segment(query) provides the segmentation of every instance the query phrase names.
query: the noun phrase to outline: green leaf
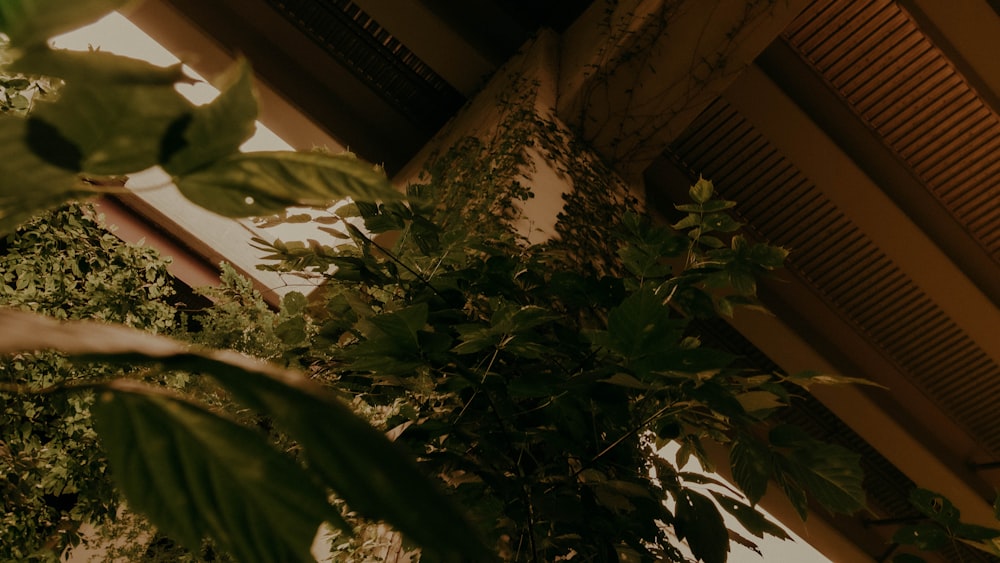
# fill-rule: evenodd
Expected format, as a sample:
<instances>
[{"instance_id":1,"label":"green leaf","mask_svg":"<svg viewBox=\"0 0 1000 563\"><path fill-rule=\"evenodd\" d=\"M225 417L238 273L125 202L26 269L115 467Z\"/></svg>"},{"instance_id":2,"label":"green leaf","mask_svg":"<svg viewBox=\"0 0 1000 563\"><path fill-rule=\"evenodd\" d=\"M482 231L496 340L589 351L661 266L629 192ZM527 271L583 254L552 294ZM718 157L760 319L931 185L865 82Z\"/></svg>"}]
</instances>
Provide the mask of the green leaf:
<instances>
[{"instance_id":1,"label":"green leaf","mask_svg":"<svg viewBox=\"0 0 1000 563\"><path fill-rule=\"evenodd\" d=\"M703 217L702 224L703 230L706 232L710 231L725 232L733 232L741 228L742 224L736 221L728 214L720 213L712 213ZM720 242L718 245L711 245L717 249L726 246Z\"/></svg>"},{"instance_id":2,"label":"green leaf","mask_svg":"<svg viewBox=\"0 0 1000 563\"><path fill-rule=\"evenodd\" d=\"M959 522L959 523L951 527L951 532L957 537L974 541L989 540L1000 538L1000 529L992 528L978 525Z\"/></svg>"},{"instance_id":3,"label":"green leaf","mask_svg":"<svg viewBox=\"0 0 1000 563\"><path fill-rule=\"evenodd\" d=\"M905 545L911 545L923 551L935 551L943 548L949 545L950 540L947 532L938 525L930 523L925 523L921 524L903 526L894 533L892 540L893 542Z\"/></svg>"},{"instance_id":4,"label":"green leaf","mask_svg":"<svg viewBox=\"0 0 1000 563\"><path fill-rule=\"evenodd\" d=\"M663 298L648 288L643 288L625 299L619 306L612 309L608 315L608 332L611 348L626 358L636 358L651 352L676 347L684 323L669 318L669 308L663 304Z\"/></svg>"},{"instance_id":5,"label":"green leaf","mask_svg":"<svg viewBox=\"0 0 1000 563\"><path fill-rule=\"evenodd\" d=\"M773 445L790 449L786 454L777 454L778 467L804 488L822 505L830 511L850 514L866 506L865 494L862 484L863 475L860 465L860 455L839 446L825 443L805 437L802 431L791 425L783 425L771 430L770 437Z\"/></svg>"},{"instance_id":6,"label":"green leaf","mask_svg":"<svg viewBox=\"0 0 1000 563\"><path fill-rule=\"evenodd\" d=\"M744 528L756 537L761 538L766 534L785 540L791 538L784 529L770 520L762 513L752 507L733 498L715 491L710 491L715 498L716 502L737 519Z\"/></svg>"},{"instance_id":7,"label":"green leaf","mask_svg":"<svg viewBox=\"0 0 1000 563\"><path fill-rule=\"evenodd\" d=\"M6 68L10 71L27 75L56 77L69 82L81 81L109 85L172 85L178 82L193 82L184 74L181 63L166 67L160 67L144 61L103 51L74 51L39 47L25 52Z\"/></svg>"},{"instance_id":8,"label":"green leaf","mask_svg":"<svg viewBox=\"0 0 1000 563\"><path fill-rule=\"evenodd\" d=\"M730 452L730 461L734 480L750 501L752 505L756 505L765 493L773 470L773 466L770 453L764 446L756 444L752 438L740 437L734 442Z\"/></svg>"},{"instance_id":9,"label":"green leaf","mask_svg":"<svg viewBox=\"0 0 1000 563\"><path fill-rule=\"evenodd\" d=\"M1000 557L1000 542L996 539L984 541L974 541L959 537L958 540L967 545L988 554Z\"/></svg>"},{"instance_id":10,"label":"green leaf","mask_svg":"<svg viewBox=\"0 0 1000 563\"><path fill-rule=\"evenodd\" d=\"M907 553L900 553L893 556L892 563L927 563L926 560L918 556Z\"/></svg>"},{"instance_id":11,"label":"green leaf","mask_svg":"<svg viewBox=\"0 0 1000 563\"><path fill-rule=\"evenodd\" d=\"M45 161L28 148L27 143L29 121L21 118L8 116L0 118L0 234L10 233L21 223L40 211L57 205L68 198L82 196L87 193L86 186L80 182L76 173Z\"/></svg>"},{"instance_id":12,"label":"green leaf","mask_svg":"<svg viewBox=\"0 0 1000 563\"><path fill-rule=\"evenodd\" d=\"M704 178L700 178L689 190L689 194L692 200L697 203L703 204L709 201L712 197L714 193L714 187L711 181L705 180Z\"/></svg>"},{"instance_id":13,"label":"green leaf","mask_svg":"<svg viewBox=\"0 0 1000 563\"><path fill-rule=\"evenodd\" d=\"M220 91L219 96L209 103L195 108L183 134L184 145L161 164L170 175L181 175L198 169L220 159L237 153L241 144L252 136L256 128L255 122L258 112L258 107L250 65L241 58L225 72L216 85Z\"/></svg>"},{"instance_id":14,"label":"green leaf","mask_svg":"<svg viewBox=\"0 0 1000 563\"><path fill-rule=\"evenodd\" d=\"M44 43L50 38L96 21L104 15L126 4L128 0L3 0L0 4L0 31L9 37L13 45L22 47Z\"/></svg>"},{"instance_id":15,"label":"green leaf","mask_svg":"<svg viewBox=\"0 0 1000 563\"><path fill-rule=\"evenodd\" d=\"M715 504L708 498L694 491L683 489L677 496L674 527L679 539L686 540L694 556L705 563L725 563L729 549L728 532L723 520Z\"/></svg>"},{"instance_id":16,"label":"green leaf","mask_svg":"<svg viewBox=\"0 0 1000 563\"><path fill-rule=\"evenodd\" d=\"M787 381L808 390L812 384L831 385L865 385L888 389L884 386L868 379L864 378L852 377L835 374L828 374L811 370L797 373L783 378L784 381Z\"/></svg>"},{"instance_id":17,"label":"green leaf","mask_svg":"<svg viewBox=\"0 0 1000 563\"><path fill-rule=\"evenodd\" d=\"M785 248L760 243L756 243L751 246L748 257L751 262L765 269L774 269L782 267L789 253Z\"/></svg>"},{"instance_id":18,"label":"green leaf","mask_svg":"<svg viewBox=\"0 0 1000 563\"><path fill-rule=\"evenodd\" d=\"M176 341L123 327L89 322L58 322L39 315L11 310L0 310L0 354L55 348L65 354L129 362L159 362L168 368L210 374L238 400L270 417L300 445L308 466L353 509L373 519L384 519L425 548L447 555L463 554L477 560L487 560L486 550L475 531L450 500L436 489L420 472L413 461L379 432L323 389L300 374L259 362L236 352L191 350Z\"/></svg>"},{"instance_id":19,"label":"green leaf","mask_svg":"<svg viewBox=\"0 0 1000 563\"><path fill-rule=\"evenodd\" d=\"M80 170L92 174L103 175L126 174L140 171L159 163L162 151L169 146L170 131L189 118L192 105L169 85L111 85L89 82L67 83L60 93L59 99L53 103L38 104L31 119L42 121L54 128L64 139L77 147L81 154ZM34 147L41 157L52 162L47 147Z\"/></svg>"},{"instance_id":20,"label":"green leaf","mask_svg":"<svg viewBox=\"0 0 1000 563\"><path fill-rule=\"evenodd\" d=\"M324 521L346 527L338 512L325 501L325 493L297 463L271 447L262 435L158 389L136 382L121 380L109 383L92 408L95 427L101 437L113 476L128 499L130 507L146 515L155 526L197 553L206 534L211 537L226 551L245 563L312 559L310 549L317 527Z\"/></svg>"},{"instance_id":21,"label":"green leaf","mask_svg":"<svg viewBox=\"0 0 1000 563\"><path fill-rule=\"evenodd\" d=\"M678 230L682 230L700 225L700 216L696 214L691 213L679 221L671 225L671 228Z\"/></svg>"},{"instance_id":22,"label":"green leaf","mask_svg":"<svg viewBox=\"0 0 1000 563\"><path fill-rule=\"evenodd\" d=\"M649 385L642 382L629 374L618 372L605 379L597 380L600 382L623 387L635 389L640 389L644 390L649 389Z\"/></svg>"},{"instance_id":23,"label":"green leaf","mask_svg":"<svg viewBox=\"0 0 1000 563\"><path fill-rule=\"evenodd\" d=\"M278 324L275 328L275 334L285 345L292 346L300 345L305 343L307 336L304 317L296 316L285 320Z\"/></svg>"},{"instance_id":24,"label":"green leaf","mask_svg":"<svg viewBox=\"0 0 1000 563\"><path fill-rule=\"evenodd\" d=\"M178 189L191 201L221 215L235 217L267 215L293 205L326 206L337 200L347 198L363 201L398 199L400 195L390 184L383 173L370 164L347 155L332 155L316 152L273 151L233 155L195 172L175 178Z\"/></svg>"},{"instance_id":25,"label":"green leaf","mask_svg":"<svg viewBox=\"0 0 1000 563\"><path fill-rule=\"evenodd\" d=\"M675 209L686 212L701 214L710 213L714 213L735 207L737 202L726 200L710 200L703 203L691 204L674 204Z\"/></svg>"},{"instance_id":26,"label":"green leaf","mask_svg":"<svg viewBox=\"0 0 1000 563\"><path fill-rule=\"evenodd\" d=\"M282 299L282 311L284 314L293 315L302 314L308 305L308 300L301 292L293 291L286 294Z\"/></svg>"},{"instance_id":27,"label":"green leaf","mask_svg":"<svg viewBox=\"0 0 1000 563\"><path fill-rule=\"evenodd\" d=\"M784 407L786 405L779 396L767 391L750 391L734 396L746 412L750 413Z\"/></svg>"},{"instance_id":28,"label":"green leaf","mask_svg":"<svg viewBox=\"0 0 1000 563\"><path fill-rule=\"evenodd\" d=\"M916 488L910 494L910 503L922 514L941 525L947 528L953 527L959 523L960 512L949 499L938 493L926 489Z\"/></svg>"}]
</instances>

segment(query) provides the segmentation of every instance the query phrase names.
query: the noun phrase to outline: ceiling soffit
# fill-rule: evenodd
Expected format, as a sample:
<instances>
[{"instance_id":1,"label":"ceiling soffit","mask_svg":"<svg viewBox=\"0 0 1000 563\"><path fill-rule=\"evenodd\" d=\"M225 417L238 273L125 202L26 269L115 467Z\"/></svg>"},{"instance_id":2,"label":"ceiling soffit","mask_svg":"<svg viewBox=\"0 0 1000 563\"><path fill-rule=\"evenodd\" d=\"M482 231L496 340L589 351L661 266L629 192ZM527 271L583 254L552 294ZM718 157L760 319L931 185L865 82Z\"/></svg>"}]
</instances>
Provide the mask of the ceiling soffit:
<instances>
[{"instance_id":1,"label":"ceiling soffit","mask_svg":"<svg viewBox=\"0 0 1000 563\"><path fill-rule=\"evenodd\" d=\"M792 249L788 268L906 374L994 454L1000 452L1000 420L993 416L992 407L1000 401L1000 368L873 241L808 178L728 102L719 99L674 144L671 152L689 168L712 178L725 197L739 201L738 212L761 238Z\"/></svg>"},{"instance_id":2,"label":"ceiling soffit","mask_svg":"<svg viewBox=\"0 0 1000 563\"><path fill-rule=\"evenodd\" d=\"M994 342L980 330L982 319L996 319L996 293L982 310L962 310L942 290L945 284L927 283L926 272L914 274L913 257L942 252L927 235L911 243L917 248L906 256L899 254L900 241L890 242L891 226L872 233L872 218L845 204L844 190L880 201L886 196L877 187L896 198L923 197L937 206L936 214L909 213L919 222L929 215L960 227L960 244L979 248L972 256L987 284L1000 259L1000 117L913 19L892 0L816 1L792 23L779 43L801 60L796 67L770 47L760 63L795 101L815 113L825 109L812 100L794 99L815 91L784 85L816 80L838 107L829 113L858 124L880 146L863 157L884 160L877 166L903 169L909 194L865 180L874 191L846 187L852 178L836 178L837 166L830 166L819 182L810 177L823 155L803 164L802 152L827 150L818 145L788 152L787 139L777 144L769 137L776 127L796 128L780 111L770 111L771 121L780 121L761 128L761 113L748 117L743 109L761 102L733 102L769 93L747 85L761 79L746 80L713 104L670 146L667 157L685 170L700 173L714 181L724 196L739 202L737 209L757 236L793 250L788 267L797 280L894 373L867 373L892 388L918 435L924 430L950 464L969 473L966 463L1000 459L1000 420L993 413L1000 399L1000 367ZM872 469L890 482L902 477L890 462L866 451ZM816 432L853 435L832 415L818 418ZM901 511L898 487L874 500L890 514ZM929 234L944 227L910 222L896 237L925 228ZM945 259L948 271L941 275L966 282L965 275ZM835 136L843 151L856 159L844 135ZM858 349L841 349L833 352L847 358L866 353ZM811 405L794 416L808 417ZM793 292L786 286L770 293ZM869 177L881 183L884 177L876 174ZM915 393L897 391L910 385Z\"/></svg>"},{"instance_id":3,"label":"ceiling soffit","mask_svg":"<svg viewBox=\"0 0 1000 563\"><path fill-rule=\"evenodd\" d=\"M855 2L821 0L808 7L782 35L791 47L806 61L861 120L877 134L995 262L1000 262L1000 117L970 84L945 54L922 32L911 15L893 0L870 0Z\"/></svg>"},{"instance_id":4,"label":"ceiling soffit","mask_svg":"<svg viewBox=\"0 0 1000 563\"><path fill-rule=\"evenodd\" d=\"M310 0L266 0L271 6L360 79L370 88L429 134L434 132L464 103L465 98L397 39L350 0L331 0L323 3Z\"/></svg>"}]
</instances>

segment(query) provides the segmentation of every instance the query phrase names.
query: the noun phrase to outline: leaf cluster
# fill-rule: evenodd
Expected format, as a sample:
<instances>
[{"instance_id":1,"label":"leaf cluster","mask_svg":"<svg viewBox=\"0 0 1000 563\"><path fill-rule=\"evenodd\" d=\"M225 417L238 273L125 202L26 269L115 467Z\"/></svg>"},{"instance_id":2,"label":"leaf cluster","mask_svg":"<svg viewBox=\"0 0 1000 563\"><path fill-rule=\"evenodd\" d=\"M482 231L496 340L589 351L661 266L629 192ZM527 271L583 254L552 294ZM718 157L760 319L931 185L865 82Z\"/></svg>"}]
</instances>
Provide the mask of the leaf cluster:
<instances>
[{"instance_id":1,"label":"leaf cluster","mask_svg":"<svg viewBox=\"0 0 1000 563\"><path fill-rule=\"evenodd\" d=\"M106 474L107 465L91 423L90 410L93 398L89 393L45 395L5 394L0 416L0 470L4 491L5 507L0 534L0 560L25 560L58 552L81 540L77 532L82 522L99 525L116 517L120 500ZM172 283L167 271L167 262L150 250L126 245L101 226L88 206L68 205L37 217L0 241L0 305L64 319L97 319L157 332L169 332L176 325ZM0 376L4 385L39 389L96 378L135 377L131 370L99 365L76 365L54 353L25 353L0 361ZM187 378L175 376L161 379L161 383L174 388L184 388Z\"/></svg>"},{"instance_id":2,"label":"leaf cluster","mask_svg":"<svg viewBox=\"0 0 1000 563\"><path fill-rule=\"evenodd\" d=\"M48 37L89 22L124 3L117 0L86 0L69 3L51 0L25 2L18 0L0 6L0 32L10 38L9 59L0 70L4 83L26 89L54 79L62 84L57 97L44 97L32 105L30 114L22 93L7 98L9 103L25 110L0 116L0 231L7 232L34 213L64 199L123 189L112 179L159 165L168 174L181 193L193 202L225 216L242 217L277 212L292 204L323 205L344 197L393 199L398 196L379 169L352 156L282 151L243 153L238 149L254 132L258 106L248 63L240 60L216 82L221 94L208 104L196 107L173 88L178 83L191 81L179 65L163 68L138 60L100 51L80 52L51 49L46 43Z\"/></svg>"},{"instance_id":3,"label":"leaf cluster","mask_svg":"<svg viewBox=\"0 0 1000 563\"><path fill-rule=\"evenodd\" d=\"M926 489L918 488L911 491L909 502L920 513L912 522L901 527L895 532L892 539L898 545L911 547L923 552L935 552L944 550L956 544L963 544L993 556L1000 556L1000 527L987 527L961 521L961 513L949 499L938 493ZM910 553L899 553L893 557L893 563L923 563L925 559ZM1000 523L1000 496L994 504L994 516Z\"/></svg>"},{"instance_id":4,"label":"leaf cluster","mask_svg":"<svg viewBox=\"0 0 1000 563\"><path fill-rule=\"evenodd\" d=\"M625 215L616 233L624 277L593 277L568 267L544 247L522 246L517 239L481 239L472 231L433 229L434 221L423 216L417 193L410 194L417 203L350 206L367 229L359 228L341 213L339 230L354 242L335 249L303 245L293 254L271 245L278 270L289 271L306 263L329 278L307 312L317 329L302 360L321 368L324 379L374 405L406 404L387 423L403 444L471 510L483 533L503 560L530 561L582 556L591 560L680 560L672 535L684 539L697 559L724 562L730 537L714 501L689 485L700 478L679 471L692 456L711 469L704 441L730 444L737 483L748 500L718 501L755 535L785 535L753 509L770 482L777 482L805 518L808 495L830 510L853 513L865 504L857 455L808 437L798 428L769 424L770 415L790 402L788 383L810 385L813 373L791 378L733 369L731 354L703 346L688 321L727 310L717 304L735 291L733 272L753 277L778 267L784 250L734 237L730 248L704 247L700 233L712 231L702 222L679 231L656 226L637 215ZM681 443L676 465L652 453L673 439ZM714 209L723 204L692 189L692 209ZM737 304L752 303L755 284L743 284ZM676 503L672 511L663 501L669 497ZM396 230L393 248L385 243Z\"/></svg>"}]
</instances>

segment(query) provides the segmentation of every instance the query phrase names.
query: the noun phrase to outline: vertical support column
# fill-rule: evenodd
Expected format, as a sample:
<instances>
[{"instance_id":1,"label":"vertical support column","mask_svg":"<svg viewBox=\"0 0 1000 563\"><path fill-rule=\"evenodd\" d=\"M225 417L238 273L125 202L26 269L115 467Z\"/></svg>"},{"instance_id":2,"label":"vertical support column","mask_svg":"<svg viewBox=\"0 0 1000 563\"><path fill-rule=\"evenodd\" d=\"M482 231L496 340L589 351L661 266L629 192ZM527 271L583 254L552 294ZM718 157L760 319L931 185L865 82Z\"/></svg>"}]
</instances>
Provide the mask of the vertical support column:
<instances>
[{"instance_id":1,"label":"vertical support column","mask_svg":"<svg viewBox=\"0 0 1000 563\"><path fill-rule=\"evenodd\" d=\"M540 243L555 239L567 248L567 254L602 272L610 263L606 233L624 213L623 208L634 202L623 180L613 171L559 119L556 112L559 58L559 35L544 30L498 72L485 87L421 152L394 180L400 184L430 181L436 192L445 221L475 222L474 232L484 233L497 220L514 226L529 243Z\"/></svg>"}]
</instances>

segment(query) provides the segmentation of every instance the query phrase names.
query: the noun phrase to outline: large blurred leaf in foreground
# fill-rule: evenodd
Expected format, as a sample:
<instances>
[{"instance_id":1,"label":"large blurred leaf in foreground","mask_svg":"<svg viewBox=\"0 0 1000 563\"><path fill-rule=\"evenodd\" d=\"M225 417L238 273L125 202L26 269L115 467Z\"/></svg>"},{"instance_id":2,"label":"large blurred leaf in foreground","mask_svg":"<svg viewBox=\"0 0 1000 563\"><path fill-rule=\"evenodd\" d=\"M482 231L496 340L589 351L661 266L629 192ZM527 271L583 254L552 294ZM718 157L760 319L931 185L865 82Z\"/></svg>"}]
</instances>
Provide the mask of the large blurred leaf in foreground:
<instances>
[{"instance_id":1,"label":"large blurred leaf in foreground","mask_svg":"<svg viewBox=\"0 0 1000 563\"><path fill-rule=\"evenodd\" d=\"M462 555L488 560L488 552L469 523L446 497L421 476L414 462L383 435L354 414L336 399L300 374L262 363L234 352L192 350L170 339L122 327L91 322L61 322L22 311L0 310L0 354L42 349L55 349L71 355L117 360L158 362L169 368L208 373L214 377L240 400L270 416L301 445L310 468L354 509L369 517L386 520L419 544L447 559Z\"/></svg>"},{"instance_id":2,"label":"large blurred leaf in foreground","mask_svg":"<svg viewBox=\"0 0 1000 563\"><path fill-rule=\"evenodd\" d=\"M153 524L193 552L198 552L204 536L212 536L220 547L244 563L283 561L313 561L310 550L317 529L323 521L345 526L338 513L326 500L326 493L295 461L271 447L261 434L215 414L163 390L135 382L121 380L106 385L92 409L94 421L108 455L112 474L133 509L145 514Z\"/></svg>"}]
</instances>

